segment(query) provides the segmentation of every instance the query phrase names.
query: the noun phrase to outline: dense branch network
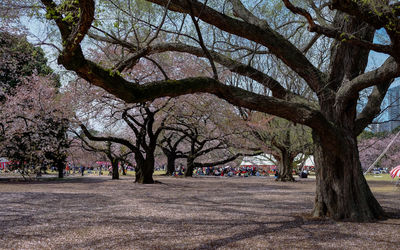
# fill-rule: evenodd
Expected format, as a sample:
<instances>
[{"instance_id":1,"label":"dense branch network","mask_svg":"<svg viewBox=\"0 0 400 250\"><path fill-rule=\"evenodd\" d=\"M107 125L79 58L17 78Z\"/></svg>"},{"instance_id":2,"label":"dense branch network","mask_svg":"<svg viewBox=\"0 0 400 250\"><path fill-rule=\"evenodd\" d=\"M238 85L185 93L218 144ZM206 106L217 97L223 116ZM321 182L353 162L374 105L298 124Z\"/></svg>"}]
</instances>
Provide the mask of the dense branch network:
<instances>
[{"instance_id":1,"label":"dense branch network","mask_svg":"<svg viewBox=\"0 0 400 250\"><path fill-rule=\"evenodd\" d=\"M102 32L103 26L91 29L91 37L112 46L120 46L123 55L108 70L86 57L80 44L92 25L96 3L92 0L66 1L69 5L60 7L50 0L41 0L46 7L48 18L53 19L61 33L63 49L57 61L67 69L76 72L80 77L129 103L140 103L166 96L175 97L186 94L206 92L222 98L235 105L271 114L308 126L312 129L316 160L318 165L316 200L313 215L318 216L328 216L338 219L365 221L381 218L382 209L374 197L359 169L360 163L357 148L357 136L379 113L383 99L394 78L400 76L400 32L399 5L387 1L341 0L296 2L297 7L288 0L283 0L286 8L272 17L260 11L250 11L252 5L251 1L230 0L227 10L215 5L211 1L183 0L147 0L163 8L163 18L156 24L133 17L129 12L119 8L129 19L139 21L138 28L124 30L117 25L117 32ZM153 57L167 51L183 52L208 59L213 76L192 74L178 80L164 75L167 80L142 82L129 69L138 65L142 58ZM390 56L383 64L371 71L367 71L368 55L372 49ZM374 36L380 27L386 31L390 44L374 44ZM373 87L366 103L360 113L357 107L360 92ZM186 31L185 15L190 15L196 26L197 39ZM235 86L225 84L221 76L222 70L228 70L239 83ZM249 80L261 84L267 91L256 90L251 86L245 90L243 85ZM183 24L171 21L171 26L163 25L167 18L173 20L168 11L173 12ZM289 83L298 82L297 92L293 93ZM265 11L274 6L270 1L260 2L264 3ZM307 98L296 94L309 91L314 92ZM308 35L307 43L300 40L301 35ZM146 31L139 35L142 26L148 27ZM309 34L304 28L306 22L309 26ZM231 40L239 40L236 45Z\"/></svg>"}]
</instances>

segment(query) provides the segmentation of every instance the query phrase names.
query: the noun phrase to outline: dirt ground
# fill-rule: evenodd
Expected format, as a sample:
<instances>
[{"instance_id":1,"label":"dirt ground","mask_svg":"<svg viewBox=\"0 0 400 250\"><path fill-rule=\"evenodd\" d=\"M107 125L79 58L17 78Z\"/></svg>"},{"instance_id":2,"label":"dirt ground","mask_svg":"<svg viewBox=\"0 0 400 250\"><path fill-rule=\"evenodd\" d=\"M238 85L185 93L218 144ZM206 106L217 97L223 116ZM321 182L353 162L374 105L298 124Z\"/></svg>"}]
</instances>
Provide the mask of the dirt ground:
<instances>
[{"instance_id":1,"label":"dirt ground","mask_svg":"<svg viewBox=\"0 0 400 250\"><path fill-rule=\"evenodd\" d=\"M332 248L337 249L400 249L400 190L393 187L393 183L387 182L371 181L370 185L380 203L391 216L390 219L373 223L355 223L310 219L308 215L312 209L315 189L315 180L308 179L293 183L277 183L271 178L259 178L255 177L243 178L188 178L156 177L163 184L145 185L134 184L132 177L114 181L107 177L73 177L62 181L50 180L23 183L15 181L0 181L0 248L6 249L175 249L308 249Z\"/></svg>"}]
</instances>

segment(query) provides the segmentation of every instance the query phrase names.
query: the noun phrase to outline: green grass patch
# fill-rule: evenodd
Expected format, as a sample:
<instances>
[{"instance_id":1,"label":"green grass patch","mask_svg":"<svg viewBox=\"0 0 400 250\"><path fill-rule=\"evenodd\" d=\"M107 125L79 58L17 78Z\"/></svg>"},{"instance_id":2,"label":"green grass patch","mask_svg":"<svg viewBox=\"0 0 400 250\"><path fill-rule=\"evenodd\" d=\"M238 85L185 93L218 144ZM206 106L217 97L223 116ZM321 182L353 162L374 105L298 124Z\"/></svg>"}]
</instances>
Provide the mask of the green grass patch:
<instances>
[{"instance_id":1,"label":"green grass patch","mask_svg":"<svg viewBox=\"0 0 400 250\"><path fill-rule=\"evenodd\" d=\"M392 182L393 180L389 174L369 174L365 175L366 180L369 181L371 180L376 181L388 181ZM396 176L395 180L396 182L396 178L397 178Z\"/></svg>"},{"instance_id":2,"label":"green grass patch","mask_svg":"<svg viewBox=\"0 0 400 250\"><path fill-rule=\"evenodd\" d=\"M166 171L162 170L158 170L154 172L153 176L164 175L166 174ZM127 175L130 176L135 176L135 171L127 171Z\"/></svg>"},{"instance_id":3,"label":"green grass patch","mask_svg":"<svg viewBox=\"0 0 400 250\"><path fill-rule=\"evenodd\" d=\"M400 187L396 187L393 183L393 185L381 186L373 187L375 186L370 186L371 190L374 192L379 192L383 193L392 192L400 192Z\"/></svg>"}]
</instances>

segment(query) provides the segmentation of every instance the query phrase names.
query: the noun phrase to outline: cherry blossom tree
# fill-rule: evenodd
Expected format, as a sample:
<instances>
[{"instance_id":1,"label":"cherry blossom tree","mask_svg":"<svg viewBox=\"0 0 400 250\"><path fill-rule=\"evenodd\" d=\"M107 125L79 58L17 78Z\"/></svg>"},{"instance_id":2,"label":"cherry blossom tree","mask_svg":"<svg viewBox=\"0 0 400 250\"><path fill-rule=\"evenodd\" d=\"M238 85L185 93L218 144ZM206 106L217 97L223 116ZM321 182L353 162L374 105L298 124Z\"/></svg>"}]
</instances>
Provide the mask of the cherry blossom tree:
<instances>
[{"instance_id":1,"label":"cherry blossom tree","mask_svg":"<svg viewBox=\"0 0 400 250\"><path fill-rule=\"evenodd\" d=\"M83 149L89 152L93 152L100 153L104 154L111 164L112 170L112 179L115 180L119 179L119 165L123 168L123 164L128 163L127 158L132 152L130 151L126 152L123 149L123 145L116 144L109 141L95 145L91 143L81 136L80 135L81 142L82 140L82 145ZM125 170L126 169L122 169L124 175L126 175Z\"/></svg>"},{"instance_id":2,"label":"cherry blossom tree","mask_svg":"<svg viewBox=\"0 0 400 250\"><path fill-rule=\"evenodd\" d=\"M83 141L78 137L83 135L76 136L75 134L71 140L70 148L69 146L68 151L68 156L67 160L69 164L73 167L76 167L80 165L87 166L92 166L98 161L107 161L107 160L106 156L102 153L97 151L89 150L91 151L85 150L85 145L82 145ZM74 134L75 130L73 130L70 134Z\"/></svg>"},{"instance_id":3,"label":"cherry blossom tree","mask_svg":"<svg viewBox=\"0 0 400 250\"><path fill-rule=\"evenodd\" d=\"M37 172L37 168L46 165L52 165L57 167L59 175L62 179L67 157L67 150L69 146L69 140L67 134L67 130L69 125L67 104L58 95L57 90L54 86L55 82L51 79L34 75L24 79L22 84L16 88L15 94L11 95L6 95L6 100L0 112L2 132L1 152L12 161L14 167L24 174L29 174L33 172Z\"/></svg>"},{"instance_id":4,"label":"cherry blossom tree","mask_svg":"<svg viewBox=\"0 0 400 250\"><path fill-rule=\"evenodd\" d=\"M365 138L360 140L359 145L360 159L363 170L366 170L379 156L385 149L388 145L395 137L395 133L391 133L383 136L376 136L369 138ZM381 160L378 162L377 167L387 168L389 169L398 165L400 165L400 141L397 139L391 146Z\"/></svg>"}]
</instances>

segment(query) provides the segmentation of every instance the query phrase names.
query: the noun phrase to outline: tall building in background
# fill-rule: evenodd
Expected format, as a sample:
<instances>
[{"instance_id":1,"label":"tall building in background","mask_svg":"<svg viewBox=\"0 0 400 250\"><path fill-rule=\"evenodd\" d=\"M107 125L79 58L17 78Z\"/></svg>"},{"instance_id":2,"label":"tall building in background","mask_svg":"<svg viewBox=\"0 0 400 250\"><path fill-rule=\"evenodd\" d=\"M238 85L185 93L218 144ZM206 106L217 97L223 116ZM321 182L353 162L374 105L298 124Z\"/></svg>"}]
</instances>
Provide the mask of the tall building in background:
<instances>
[{"instance_id":1,"label":"tall building in background","mask_svg":"<svg viewBox=\"0 0 400 250\"><path fill-rule=\"evenodd\" d=\"M389 104L388 110L389 118L388 118L390 126L389 126L391 131L392 130L397 127L400 126L400 86L398 86L392 88L388 90L388 106Z\"/></svg>"},{"instance_id":2,"label":"tall building in background","mask_svg":"<svg viewBox=\"0 0 400 250\"><path fill-rule=\"evenodd\" d=\"M400 126L400 85L389 89L385 98L386 100L384 101L385 105L382 109L386 109L385 114L386 112L386 114L382 116L380 123L374 124L373 124L371 128L373 132L380 132L391 131L397 127Z\"/></svg>"}]
</instances>

